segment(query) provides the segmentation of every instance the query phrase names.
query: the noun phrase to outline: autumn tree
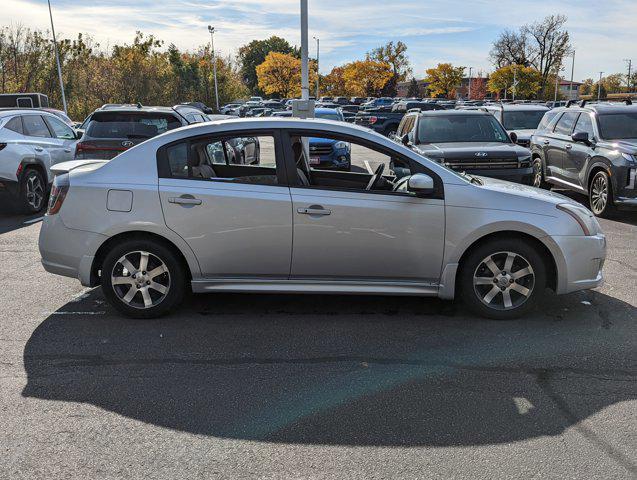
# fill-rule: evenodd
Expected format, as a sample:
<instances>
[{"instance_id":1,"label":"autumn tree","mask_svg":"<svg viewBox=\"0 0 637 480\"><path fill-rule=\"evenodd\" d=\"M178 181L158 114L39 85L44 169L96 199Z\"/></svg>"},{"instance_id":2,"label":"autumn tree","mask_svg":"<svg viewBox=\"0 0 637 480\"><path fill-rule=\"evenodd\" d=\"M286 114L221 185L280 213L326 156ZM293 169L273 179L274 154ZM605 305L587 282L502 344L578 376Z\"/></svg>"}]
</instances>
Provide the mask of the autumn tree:
<instances>
[{"instance_id":1,"label":"autumn tree","mask_svg":"<svg viewBox=\"0 0 637 480\"><path fill-rule=\"evenodd\" d=\"M471 86L469 98L471 100L484 100L488 92L487 87L487 79L482 77L475 77L470 80Z\"/></svg>"},{"instance_id":2,"label":"autumn tree","mask_svg":"<svg viewBox=\"0 0 637 480\"><path fill-rule=\"evenodd\" d=\"M301 60L292 55L275 52L270 52L266 57L264 62L256 67L259 88L268 95L277 95L282 98L286 98L300 96L301 92ZM315 83L316 79L316 62L311 60L310 65L309 79L311 84Z\"/></svg>"},{"instance_id":3,"label":"autumn tree","mask_svg":"<svg viewBox=\"0 0 637 480\"><path fill-rule=\"evenodd\" d=\"M380 96L383 88L392 77L393 73L390 65L386 63L367 59L359 61L352 62L344 66L343 76L345 84L346 90L355 96Z\"/></svg>"},{"instance_id":4,"label":"autumn tree","mask_svg":"<svg viewBox=\"0 0 637 480\"><path fill-rule=\"evenodd\" d=\"M412 78L409 84L407 95L409 97L416 97L420 96L420 88L418 83L416 79Z\"/></svg>"},{"instance_id":5,"label":"autumn tree","mask_svg":"<svg viewBox=\"0 0 637 480\"><path fill-rule=\"evenodd\" d=\"M412 72L408 58L406 54L407 48L406 44L400 41L396 43L390 41L385 45L372 50L368 55L368 59L383 63L390 64L392 71L392 76L383 89L382 94L386 96L395 96L397 92L397 84L406 80L407 76Z\"/></svg>"},{"instance_id":6,"label":"autumn tree","mask_svg":"<svg viewBox=\"0 0 637 480\"><path fill-rule=\"evenodd\" d=\"M508 65L497 70L491 75L487 85L488 91L498 95L504 92L513 95L514 91L517 98L532 98L541 90L542 74L532 67L525 67L522 65Z\"/></svg>"},{"instance_id":7,"label":"autumn tree","mask_svg":"<svg viewBox=\"0 0 637 480\"><path fill-rule=\"evenodd\" d=\"M426 70L426 81L429 83L428 88L433 96L441 96L448 97L455 88L461 84L465 67L455 67L449 63L442 63L434 67Z\"/></svg>"},{"instance_id":8,"label":"autumn tree","mask_svg":"<svg viewBox=\"0 0 637 480\"><path fill-rule=\"evenodd\" d=\"M238 54L238 59L241 66L240 71L244 82L252 94L260 94L258 82L257 67L264 62L269 53L276 52L289 55L300 58L300 53L299 49L290 45L288 41L277 36L273 36L264 40L254 40L240 48Z\"/></svg>"},{"instance_id":9,"label":"autumn tree","mask_svg":"<svg viewBox=\"0 0 637 480\"><path fill-rule=\"evenodd\" d=\"M321 81L322 89L332 96L350 96L350 92L346 88L344 76L344 67L337 66L333 68L329 74L323 77Z\"/></svg>"}]
</instances>

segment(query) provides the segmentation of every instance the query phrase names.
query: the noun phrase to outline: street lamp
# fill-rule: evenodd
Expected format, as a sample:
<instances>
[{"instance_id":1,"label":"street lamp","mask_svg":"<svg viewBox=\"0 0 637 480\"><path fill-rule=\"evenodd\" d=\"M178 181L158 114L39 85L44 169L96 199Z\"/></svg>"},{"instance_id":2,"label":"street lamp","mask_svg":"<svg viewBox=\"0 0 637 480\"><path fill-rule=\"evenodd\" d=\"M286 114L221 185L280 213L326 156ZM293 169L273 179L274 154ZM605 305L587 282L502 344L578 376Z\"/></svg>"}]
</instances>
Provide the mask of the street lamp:
<instances>
[{"instance_id":1,"label":"street lamp","mask_svg":"<svg viewBox=\"0 0 637 480\"><path fill-rule=\"evenodd\" d=\"M67 106L64 89L60 59L59 58L59 53L57 44L52 15L51 5L50 0L47 0L48 4L52 32L57 68L60 86L64 112L68 115Z\"/></svg>"},{"instance_id":2,"label":"street lamp","mask_svg":"<svg viewBox=\"0 0 637 480\"><path fill-rule=\"evenodd\" d=\"M317 67L316 91L316 95L315 97L317 101L319 98L319 84L320 80L319 67L319 63L320 43L320 39L315 36L312 38L316 40L316 47L317 51L316 55Z\"/></svg>"},{"instance_id":3,"label":"street lamp","mask_svg":"<svg viewBox=\"0 0 637 480\"><path fill-rule=\"evenodd\" d=\"M570 82L569 91L569 100L573 100L577 99L577 95L575 95L575 98L571 98L573 97L573 85L574 69L575 51L573 48L572 53L572 65Z\"/></svg>"},{"instance_id":4,"label":"street lamp","mask_svg":"<svg viewBox=\"0 0 637 480\"><path fill-rule=\"evenodd\" d=\"M627 62L628 66L627 88L628 89L627 93L630 93L631 91L631 76L632 64L632 60L630 59L624 59L625 62Z\"/></svg>"},{"instance_id":5,"label":"street lamp","mask_svg":"<svg viewBox=\"0 0 637 480\"><path fill-rule=\"evenodd\" d=\"M472 72L472 68L474 67L469 67L469 76L468 95L468 100L471 100L471 94Z\"/></svg>"},{"instance_id":6,"label":"street lamp","mask_svg":"<svg viewBox=\"0 0 637 480\"><path fill-rule=\"evenodd\" d=\"M209 25L208 30L211 36L211 49L212 53L213 73L214 80L215 98L216 107L217 113L219 110L219 98L218 94L217 73L217 68L215 55L214 44L214 36L215 28Z\"/></svg>"},{"instance_id":7,"label":"street lamp","mask_svg":"<svg viewBox=\"0 0 637 480\"><path fill-rule=\"evenodd\" d=\"M604 72L599 71L600 75L598 83L598 96L597 100L600 101L601 97L601 86L602 76Z\"/></svg>"}]
</instances>

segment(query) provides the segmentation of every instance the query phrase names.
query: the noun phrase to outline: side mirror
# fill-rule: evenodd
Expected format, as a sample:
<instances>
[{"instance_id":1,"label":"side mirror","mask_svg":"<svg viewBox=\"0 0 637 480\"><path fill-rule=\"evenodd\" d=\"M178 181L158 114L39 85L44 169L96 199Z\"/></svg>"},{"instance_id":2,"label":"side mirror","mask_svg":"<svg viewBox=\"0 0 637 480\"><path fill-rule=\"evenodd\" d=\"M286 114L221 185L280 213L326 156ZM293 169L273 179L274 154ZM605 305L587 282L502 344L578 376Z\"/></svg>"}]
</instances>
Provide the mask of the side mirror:
<instances>
[{"instance_id":1,"label":"side mirror","mask_svg":"<svg viewBox=\"0 0 637 480\"><path fill-rule=\"evenodd\" d=\"M517 134L515 132L511 132L509 135L512 142L516 144L517 144L518 140Z\"/></svg>"},{"instance_id":2,"label":"side mirror","mask_svg":"<svg viewBox=\"0 0 637 480\"><path fill-rule=\"evenodd\" d=\"M574 142L579 142L583 143L587 145L590 145L590 141L587 132L580 131L578 132L574 132L571 136L571 137Z\"/></svg>"},{"instance_id":3,"label":"side mirror","mask_svg":"<svg viewBox=\"0 0 637 480\"><path fill-rule=\"evenodd\" d=\"M409 136L410 135L406 134L401 137L401 141L404 146L408 146L410 142L409 140Z\"/></svg>"},{"instance_id":4,"label":"side mirror","mask_svg":"<svg viewBox=\"0 0 637 480\"><path fill-rule=\"evenodd\" d=\"M75 139L76 139L80 140L84 133L84 131L79 129L75 129L77 130L74 130Z\"/></svg>"},{"instance_id":5,"label":"side mirror","mask_svg":"<svg viewBox=\"0 0 637 480\"><path fill-rule=\"evenodd\" d=\"M434 191L434 182L433 178L426 174L416 173L418 174L411 175L408 181L407 186L408 191L416 194L416 196L423 197L432 194Z\"/></svg>"}]
</instances>

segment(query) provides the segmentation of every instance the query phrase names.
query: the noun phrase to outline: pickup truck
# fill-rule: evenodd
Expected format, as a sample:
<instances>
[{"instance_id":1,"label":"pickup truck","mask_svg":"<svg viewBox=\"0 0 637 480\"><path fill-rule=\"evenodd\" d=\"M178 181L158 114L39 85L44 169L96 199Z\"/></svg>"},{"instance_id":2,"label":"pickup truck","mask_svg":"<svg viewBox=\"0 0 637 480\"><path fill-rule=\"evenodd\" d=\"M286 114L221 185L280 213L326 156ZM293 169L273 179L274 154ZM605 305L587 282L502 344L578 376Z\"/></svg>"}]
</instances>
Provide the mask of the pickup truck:
<instances>
[{"instance_id":1,"label":"pickup truck","mask_svg":"<svg viewBox=\"0 0 637 480\"><path fill-rule=\"evenodd\" d=\"M371 110L360 110L356 115L354 119L355 124L370 128L377 132L389 137L396 132L399 125L402 119L407 112L413 110L425 111L443 109L435 103L431 103L412 101L407 102L400 102L388 107L381 107Z\"/></svg>"}]
</instances>

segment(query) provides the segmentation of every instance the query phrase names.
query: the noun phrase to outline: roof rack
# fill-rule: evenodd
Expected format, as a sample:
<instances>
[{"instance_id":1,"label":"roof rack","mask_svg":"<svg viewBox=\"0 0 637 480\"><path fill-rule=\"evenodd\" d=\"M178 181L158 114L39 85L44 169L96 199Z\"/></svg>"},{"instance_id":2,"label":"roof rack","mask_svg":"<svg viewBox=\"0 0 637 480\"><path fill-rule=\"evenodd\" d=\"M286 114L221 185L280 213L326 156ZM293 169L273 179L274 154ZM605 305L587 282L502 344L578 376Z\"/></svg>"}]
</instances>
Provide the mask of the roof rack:
<instances>
[{"instance_id":1,"label":"roof rack","mask_svg":"<svg viewBox=\"0 0 637 480\"><path fill-rule=\"evenodd\" d=\"M568 100L565 106L565 108L568 108L573 104L577 103L576 100Z\"/></svg>"},{"instance_id":2,"label":"roof rack","mask_svg":"<svg viewBox=\"0 0 637 480\"><path fill-rule=\"evenodd\" d=\"M626 98L625 100L625 104L628 105L632 105L633 103L631 99L630 98Z\"/></svg>"},{"instance_id":3,"label":"roof rack","mask_svg":"<svg viewBox=\"0 0 637 480\"><path fill-rule=\"evenodd\" d=\"M587 102L587 100L585 99L581 101L579 105L582 108L586 106Z\"/></svg>"}]
</instances>

